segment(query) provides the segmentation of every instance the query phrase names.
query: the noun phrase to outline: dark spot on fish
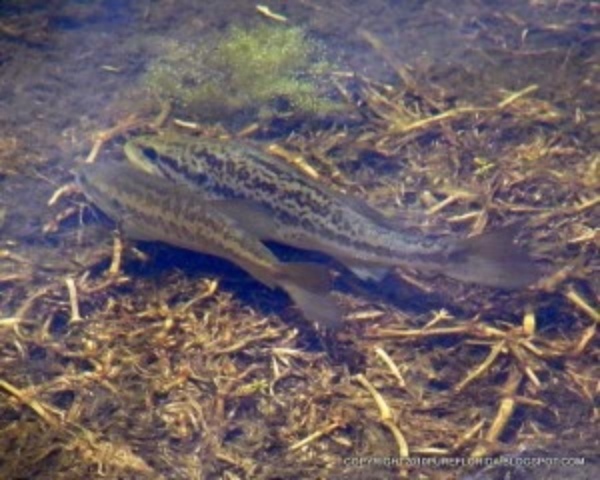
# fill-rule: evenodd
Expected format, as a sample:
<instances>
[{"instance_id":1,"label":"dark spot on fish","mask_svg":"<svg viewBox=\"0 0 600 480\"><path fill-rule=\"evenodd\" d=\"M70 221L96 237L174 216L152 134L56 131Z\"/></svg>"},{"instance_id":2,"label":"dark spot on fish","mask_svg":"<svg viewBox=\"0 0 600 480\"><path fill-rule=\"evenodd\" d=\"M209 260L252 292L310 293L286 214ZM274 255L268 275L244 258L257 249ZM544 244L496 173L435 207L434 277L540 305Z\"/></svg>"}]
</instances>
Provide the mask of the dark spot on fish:
<instances>
[{"instance_id":1,"label":"dark spot on fish","mask_svg":"<svg viewBox=\"0 0 600 480\"><path fill-rule=\"evenodd\" d=\"M159 159L159 155L157 151L152 147L145 147L142 149L142 153L149 159L153 162L155 162Z\"/></svg>"},{"instance_id":2,"label":"dark spot on fish","mask_svg":"<svg viewBox=\"0 0 600 480\"><path fill-rule=\"evenodd\" d=\"M223 163L222 159L208 151L209 150L206 150L202 152L202 158L204 158L206 163L209 167L214 169L218 171L222 169Z\"/></svg>"}]
</instances>

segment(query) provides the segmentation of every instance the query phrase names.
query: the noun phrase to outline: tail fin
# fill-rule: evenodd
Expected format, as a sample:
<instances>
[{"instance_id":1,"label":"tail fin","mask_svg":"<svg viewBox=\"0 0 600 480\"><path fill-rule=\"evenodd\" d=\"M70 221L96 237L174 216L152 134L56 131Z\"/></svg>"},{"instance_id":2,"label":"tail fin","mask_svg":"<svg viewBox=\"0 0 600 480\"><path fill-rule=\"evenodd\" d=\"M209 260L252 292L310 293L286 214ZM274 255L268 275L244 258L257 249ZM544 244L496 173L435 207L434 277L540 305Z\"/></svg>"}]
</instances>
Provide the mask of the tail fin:
<instances>
[{"instance_id":1,"label":"tail fin","mask_svg":"<svg viewBox=\"0 0 600 480\"><path fill-rule=\"evenodd\" d=\"M337 306L328 294L330 287L330 279L328 270L324 266L307 263L285 263L282 269L282 278L280 285L290 296L300 309L306 318L331 329L339 329L342 325L341 314Z\"/></svg>"},{"instance_id":2,"label":"tail fin","mask_svg":"<svg viewBox=\"0 0 600 480\"><path fill-rule=\"evenodd\" d=\"M539 270L526 252L512 242L522 226L520 222L500 229L462 240L458 241L450 251L449 264L443 273L459 280L489 286L508 289L517 289L525 287L535 282L540 276Z\"/></svg>"}]
</instances>

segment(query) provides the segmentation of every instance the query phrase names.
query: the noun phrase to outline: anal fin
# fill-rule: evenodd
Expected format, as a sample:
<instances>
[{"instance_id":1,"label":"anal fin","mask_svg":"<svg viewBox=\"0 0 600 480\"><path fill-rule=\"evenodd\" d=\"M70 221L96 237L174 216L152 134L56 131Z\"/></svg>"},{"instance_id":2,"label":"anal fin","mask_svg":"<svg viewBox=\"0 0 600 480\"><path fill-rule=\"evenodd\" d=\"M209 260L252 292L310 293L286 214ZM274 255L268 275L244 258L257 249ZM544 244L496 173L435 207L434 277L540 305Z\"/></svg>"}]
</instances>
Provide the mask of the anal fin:
<instances>
[{"instance_id":1,"label":"anal fin","mask_svg":"<svg viewBox=\"0 0 600 480\"><path fill-rule=\"evenodd\" d=\"M301 311L305 318L333 330L339 329L343 324L340 310L329 294L330 284L330 278L328 270L321 265L306 263L286 263L282 270L283 279L280 284L289 295Z\"/></svg>"},{"instance_id":2,"label":"anal fin","mask_svg":"<svg viewBox=\"0 0 600 480\"><path fill-rule=\"evenodd\" d=\"M354 263L350 260L340 261L357 277L363 281L372 281L378 283L382 281L386 276L389 272L391 268L387 266L376 266Z\"/></svg>"}]
</instances>

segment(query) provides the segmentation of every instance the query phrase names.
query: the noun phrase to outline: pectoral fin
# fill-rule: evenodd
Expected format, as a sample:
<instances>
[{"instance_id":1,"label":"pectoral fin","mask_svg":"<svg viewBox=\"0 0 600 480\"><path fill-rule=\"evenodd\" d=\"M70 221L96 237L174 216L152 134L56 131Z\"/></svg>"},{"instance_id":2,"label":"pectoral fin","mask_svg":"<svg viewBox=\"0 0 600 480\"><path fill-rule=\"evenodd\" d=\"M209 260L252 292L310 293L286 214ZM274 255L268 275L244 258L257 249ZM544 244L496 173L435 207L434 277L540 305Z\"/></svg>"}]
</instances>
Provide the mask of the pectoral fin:
<instances>
[{"instance_id":1,"label":"pectoral fin","mask_svg":"<svg viewBox=\"0 0 600 480\"><path fill-rule=\"evenodd\" d=\"M262 240L275 240L276 235L277 225L272 213L267 208L256 202L242 199L228 199L226 200L215 200L208 202L209 206L217 210L232 219L239 227Z\"/></svg>"},{"instance_id":2,"label":"pectoral fin","mask_svg":"<svg viewBox=\"0 0 600 480\"><path fill-rule=\"evenodd\" d=\"M157 241L158 239L149 232L144 227L134 220L129 216L124 216L121 220L117 222L117 226L120 231L128 238L132 240L141 241Z\"/></svg>"}]
</instances>

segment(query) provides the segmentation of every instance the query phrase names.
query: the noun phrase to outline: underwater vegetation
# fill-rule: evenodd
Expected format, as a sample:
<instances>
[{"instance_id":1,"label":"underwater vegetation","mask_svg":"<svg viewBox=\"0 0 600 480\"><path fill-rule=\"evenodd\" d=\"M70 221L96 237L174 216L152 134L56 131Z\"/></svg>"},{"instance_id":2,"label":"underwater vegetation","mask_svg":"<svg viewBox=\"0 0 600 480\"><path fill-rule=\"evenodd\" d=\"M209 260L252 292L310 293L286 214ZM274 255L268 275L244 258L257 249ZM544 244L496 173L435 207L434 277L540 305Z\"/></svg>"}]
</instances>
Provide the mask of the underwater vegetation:
<instances>
[{"instance_id":1,"label":"underwater vegetation","mask_svg":"<svg viewBox=\"0 0 600 480\"><path fill-rule=\"evenodd\" d=\"M263 116L268 117L280 113L290 113L324 115L341 109L342 105L326 97L320 86L324 73L331 69L331 65L323 60L319 44L308 38L302 28L262 25L249 29L233 27L226 32L215 37L212 42L190 43L172 42L167 45L165 54L151 63L144 78L145 86L160 97L168 99L186 108L190 113L213 119L241 111L257 111Z\"/></svg>"}]
</instances>

